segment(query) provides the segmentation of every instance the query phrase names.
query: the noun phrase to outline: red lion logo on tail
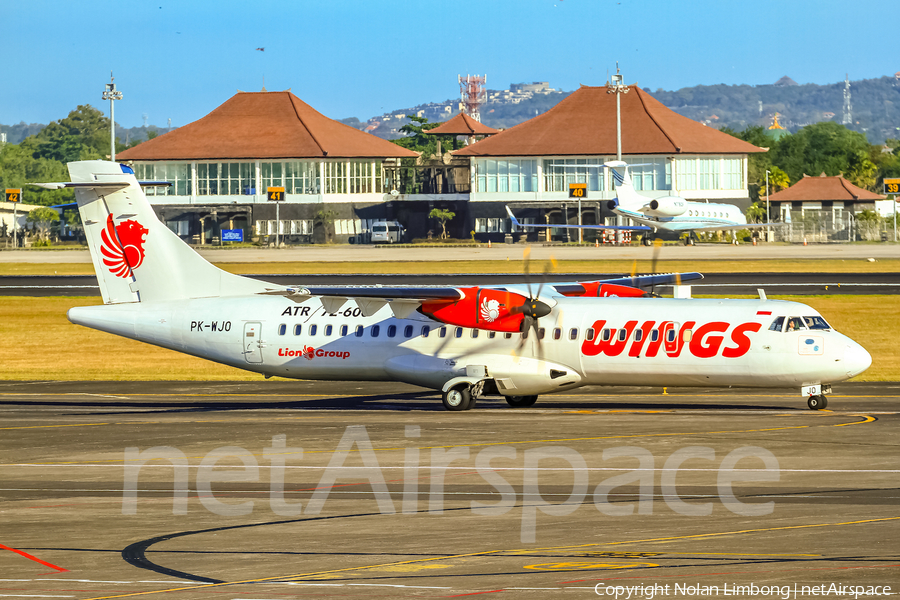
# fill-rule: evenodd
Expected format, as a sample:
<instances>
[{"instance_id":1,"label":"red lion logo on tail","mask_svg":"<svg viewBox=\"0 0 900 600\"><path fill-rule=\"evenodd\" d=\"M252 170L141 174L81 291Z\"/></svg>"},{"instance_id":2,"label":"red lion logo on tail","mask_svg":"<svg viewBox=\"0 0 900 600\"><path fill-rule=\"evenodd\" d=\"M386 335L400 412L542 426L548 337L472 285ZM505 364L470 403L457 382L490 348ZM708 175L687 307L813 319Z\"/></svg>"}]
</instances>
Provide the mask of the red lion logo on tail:
<instances>
[{"instance_id":1,"label":"red lion logo on tail","mask_svg":"<svg viewBox=\"0 0 900 600\"><path fill-rule=\"evenodd\" d=\"M102 230L101 235L102 242L101 249L104 264L113 275L124 278L132 276L132 269L139 267L144 260L144 238L149 230L136 221L127 220L115 226L112 214L109 214L107 220L106 228Z\"/></svg>"}]
</instances>

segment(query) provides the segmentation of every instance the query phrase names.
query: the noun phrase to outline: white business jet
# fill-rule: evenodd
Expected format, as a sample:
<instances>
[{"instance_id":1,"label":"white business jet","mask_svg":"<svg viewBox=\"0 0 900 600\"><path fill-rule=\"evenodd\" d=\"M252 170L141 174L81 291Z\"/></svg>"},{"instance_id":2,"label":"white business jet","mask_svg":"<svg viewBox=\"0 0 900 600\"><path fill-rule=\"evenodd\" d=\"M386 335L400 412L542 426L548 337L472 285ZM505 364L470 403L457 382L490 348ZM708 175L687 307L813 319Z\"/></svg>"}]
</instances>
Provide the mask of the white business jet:
<instances>
[{"instance_id":1,"label":"white business jet","mask_svg":"<svg viewBox=\"0 0 900 600\"><path fill-rule=\"evenodd\" d=\"M576 225L559 224L537 225L519 223L507 206L507 211L513 223L519 227L530 228L621 229L656 232L663 230L678 233L688 232L685 245L692 245L696 231L732 231L732 241L736 243L736 230L766 227L766 224L750 224L738 207L730 204L690 201L678 196L666 196L654 199L641 195L634 189L628 169L629 165L623 161L610 161L601 165L611 170L617 197L607 202L607 208L617 215L629 218L643 225L640 226ZM643 238L645 245L653 244L650 235ZM572 165L573 168L595 167L600 165Z\"/></svg>"},{"instance_id":2,"label":"white business jet","mask_svg":"<svg viewBox=\"0 0 900 600\"><path fill-rule=\"evenodd\" d=\"M546 285L533 294L527 286L479 287L373 286L287 287L230 274L205 261L157 219L130 167L111 162L85 161L68 164L72 182L41 185L52 188L74 187L104 305L72 308L67 317L74 323L262 374L296 379L400 381L442 391L443 406L454 411L471 409L479 396L500 394L514 407L532 406L539 395L593 385L797 387L813 409L825 407L830 384L857 375L869 367L872 358L859 344L832 329L818 312L803 304L773 300L715 300L650 298L641 288L700 278L698 273L628 277L612 280Z\"/></svg>"}]
</instances>

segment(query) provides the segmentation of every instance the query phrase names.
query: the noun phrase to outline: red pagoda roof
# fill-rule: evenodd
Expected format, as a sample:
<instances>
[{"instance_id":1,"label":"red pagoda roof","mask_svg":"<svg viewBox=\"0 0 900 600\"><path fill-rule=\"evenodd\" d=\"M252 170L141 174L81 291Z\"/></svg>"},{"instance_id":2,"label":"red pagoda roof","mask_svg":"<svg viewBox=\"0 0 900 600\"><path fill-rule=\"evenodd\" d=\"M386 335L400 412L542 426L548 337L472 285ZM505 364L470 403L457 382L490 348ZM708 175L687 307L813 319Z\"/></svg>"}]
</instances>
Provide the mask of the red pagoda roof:
<instances>
[{"instance_id":1,"label":"red pagoda roof","mask_svg":"<svg viewBox=\"0 0 900 600\"><path fill-rule=\"evenodd\" d=\"M880 200L886 197L855 186L841 176L827 176L823 174L817 177L806 176L788 188L770 195L769 200L775 202L798 201L855 201Z\"/></svg>"},{"instance_id":2,"label":"red pagoda roof","mask_svg":"<svg viewBox=\"0 0 900 600\"><path fill-rule=\"evenodd\" d=\"M287 92L239 92L203 118L117 154L117 160L164 160L358 158L417 157L416 153L326 117L288 91Z\"/></svg>"},{"instance_id":3,"label":"red pagoda roof","mask_svg":"<svg viewBox=\"0 0 900 600\"><path fill-rule=\"evenodd\" d=\"M491 135L499 133L500 130L489 127L481 123L464 113L460 113L434 129L427 130L426 133L431 134L460 135L470 136L481 135Z\"/></svg>"},{"instance_id":4,"label":"red pagoda roof","mask_svg":"<svg viewBox=\"0 0 900 600\"><path fill-rule=\"evenodd\" d=\"M533 156L556 155L616 155L616 94L607 93L607 86L596 87L582 86L545 113L482 141L454 152L458 156ZM766 151L761 148L677 114L636 86L629 86L629 92L621 95L622 150L624 154L745 154Z\"/></svg>"}]
</instances>

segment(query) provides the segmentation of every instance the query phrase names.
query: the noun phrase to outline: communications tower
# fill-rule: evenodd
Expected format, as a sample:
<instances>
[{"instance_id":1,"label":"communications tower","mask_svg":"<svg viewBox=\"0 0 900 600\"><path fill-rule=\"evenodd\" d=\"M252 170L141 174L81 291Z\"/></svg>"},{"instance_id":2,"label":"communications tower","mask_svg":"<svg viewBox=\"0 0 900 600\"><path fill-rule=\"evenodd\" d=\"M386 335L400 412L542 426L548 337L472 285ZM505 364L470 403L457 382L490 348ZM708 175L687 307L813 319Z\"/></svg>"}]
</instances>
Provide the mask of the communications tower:
<instances>
[{"instance_id":1,"label":"communications tower","mask_svg":"<svg viewBox=\"0 0 900 600\"><path fill-rule=\"evenodd\" d=\"M846 74L845 85L843 93L843 113L842 124L847 125L852 124L852 115L851 96L850 89L849 74Z\"/></svg>"},{"instance_id":2,"label":"communications tower","mask_svg":"<svg viewBox=\"0 0 900 600\"><path fill-rule=\"evenodd\" d=\"M481 123L480 110L480 106L486 101L486 75L480 76L475 76L467 75L465 79L459 74L458 79L460 87L461 97L461 109L470 117Z\"/></svg>"}]
</instances>

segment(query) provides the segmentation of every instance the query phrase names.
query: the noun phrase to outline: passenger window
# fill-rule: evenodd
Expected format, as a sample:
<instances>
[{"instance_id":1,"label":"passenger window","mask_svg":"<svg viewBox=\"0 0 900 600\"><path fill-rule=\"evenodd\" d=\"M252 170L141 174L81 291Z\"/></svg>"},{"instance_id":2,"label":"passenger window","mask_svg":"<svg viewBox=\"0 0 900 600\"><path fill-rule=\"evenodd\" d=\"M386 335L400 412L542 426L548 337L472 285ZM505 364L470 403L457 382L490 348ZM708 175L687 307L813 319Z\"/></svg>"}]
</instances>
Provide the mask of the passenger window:
<instances>
[{"instance_id":1,"label":"passenger window","mask_svg":"<svg viewBox=\"0 0 900 600\"><path fill-rule=\"evenodd\" d=\"M477 328L473 328L471 333L471 337L473 338L477 338L479 334L479 330Z\"/></svg>"},{"instance_id":2,"label":"passenger window","mask_svg":"<svg viewBox=\"0 0 900 600\"><path fill-rule=\"evenodd\" d=\"M538 338L539 340L543 340L545 336L545 328L538 328Z\"/></svg>"},{"instance_id":3,"label":"passenger window","mask_svg":"<svg viewBox=\"0 0 900 600\"><path fill-rule=\"evenodd\" d=\"M360 325L359 324L356 328L356 332L355 333L356 337L362 337L364 333L364 326Z\"/></svg>"},{"instance_id":4,"label":"passenger window","mask_svg":"<svg viewBox=\"0 0 900 600\"><path fill-rule=\"evenodd\" d=\"M380 326L378 325L373 325L370 330L370 336L374 338L379 336L380 330Z\"/></svg>"},{"instance_id":5,"label":"passenger window","mask_svg":"<svg viewBox=\"0 0 900 600\"><path fill-rule=\"evenodd\" d=\"M561 329L559 328L554 328L553 333L553 339L558 341L561 337Z\"/></svg>"},{"instance_id":6,"label":"passenger window","mask_svg":"<svg viewBox=\"0 0 900 600\"><path fill-rule=\"evenodd\" d=\"M611 338L611 329L607 328L604 328L601 332L601 340L605 342L610 340Z\"/></svg>"},{"instance_id":7,"label":"passenger window","mask_svg":"<svg viewBox=\"0 0 900 600\"><path fill-rule=\"evenodd\" d=\"M423 326L421 330L421 336L427 338L429 335L430 331L430 327L428 326Z\"/></svg>"},{"instance_id":8,"label":"passenger window","mask_svg":"<svg viewBox=\"0 0 900 600\"><path fill-rule=\"evenodd\" d=\"M781 316L775 319L772 323L769 328L770 331L774 331L781 332L783 328L784 324L785 317Z\"/></svg>"},{"instance_id":9,"label":"passenger window","mask_svg":"<svg viewBox=\"0 0 900 600\"><path fill-rule=\"evenodd\" d=\"M404 329L404 336L407 338L411 338L413 335L413 326L411 325L407 325Z\"/></svg>"},{"instance_id":10,"label":"passenger window","mask_svg":"<svg viewBox=\"0 0 900 600\"><path fill-rule=\"evenodd\" d=\"M308 331L309 336L315 336L317 332L317 325L314 324L309 326Z\"/></svg>"},{"instance_id":11,"label":"passenger window","mask_svg":"<svg viewBox=\"0 0 900 600\"><path fill-rule=\"evenodd\" d=\"M387 329L387 337L391 338L395 337L396 333L396 329L397 329L395 325L389 325Z\"/></svg>"},{"instance_id":12,"label":"passenger window","mask_svg":"<svg viewBox=\"0 0 900 600\"><path fill-rule=\"evenodd\" d=\"M342 325L340 329L340 335L342 336L346 336L348 332L348 326L346 325Z\"/></svg>"},{"instance_id":13,"label":"passenger window","mask_svg":"<svg viewBox=\"0 0 900 600\"><path fill-rule=\"evenodd\" d=\"M496 332L494 331L490 331L488 334L489 339L494 339L496 336Z\"/></svg>"},{"instance_id":14,"label":"passenger window","mask_svg":"<svg viewBox=\"0 0 900 600\"><path fill-rule=\"evenodd\" d=\"M331 336L333 331L333 326L329 324L330 325L326 325L324 330L325 336Z\"/></svg>"},{"instance_id":15,"label":"passenger window","mask_svg":"<svg viewBox=\"0 0 900 600\"><path fill-rule=\"evenodd\" d=\"M446 337L447 331L447 327L442 327L440 330L439 337L443 338Z\"/></svg>"},{"instance_id":16,"label":"passenger window","mask_svg":"<svg viewBox=\"0 0 900 600\"><path fill-rule=\"evenodd\" d=\"M286 334L287 327L286 324L280 324L278 328L278 335L282 336Z\"/></svg>"},{"instance_id":17,"label":"passenger window","mask_svg":"<svg viewBox=\"0 0 900 600\"><path fill-rule=\"evenodd\" d=\"M654 328L651 332L650 338L651 342L657 342L659 339L659 330Z\"/></svg>"},{"instance_id":18,"label":"passenger window","mask_svg":"<svg viewBox=\"0 0 900 600\"><path fill-rule=\"evenodd\" d=\"M457 327L455 331L455 337L458 338L462 337L463 332L463 328L461 327Z\"/></svg>"},{"instance_id":19,"label":"passenger window","mask_svg":"<svg viewBox=\"0 0 900 600\"><path fill-rule=\"evenodd\" d=\"M595 331L593 328L589 328L586 332L586 339L587 341L591 341L593 340L595 335Z\"/></svg>"},{"instance_id":20,"label":"passenger window","mask_svg":"<svg viewBox=\"0 0 900 600\"><path fill-rule=\"evenodd\" d=\"M683 332L683 342L687 343L691 341L692 333L692 329L688 329Z\"/></svg>"},{"instance_id":21,"label":"passenger window","mask_svg":"<svg viewBox=\"0 0 900 600\"><path fill-rule=\"evenodd\" d=\"M634 337L634 341L638 342L642 341L643 335L643 331L640 329L635 329L633 337Z\"/></svg>"},{"instance_id":22,"label":"passenger window","mask_svg":"<svg viewBox=\"0 0 900 600\"><path fill-rule=\"evenodd\" d=\"M666 341L672 343L670 342L675 342L676 338L676 331L673 329L669 329L666 333Z\"/></svg>"},{"instance_id":23,"label":"passenger window","mask_svg":"<svg viewBox=\"0 0 900 600\"><path fill-rule=\"evenodd\" d=\"M572 340L577 340L578 336L578 329L576 328L571 328L569 334L569 339Z\"/></svg>"},{"instance_id":24,"label":"passenger window","mask_svg":"<svg viewBox=\"0 0 900 600\"><path fill-rule=\"evenodd\" d=\"M621 343L622 342L626 341L628 333L626 329L619 329L618 332L618 339Z\"/></svg>"},{"instance_id":25,"label":"passenger window","mask_svg":"<svg viewBox=\"0 0 900 600\"><path fill-rule=\"evenodd\" d=\"M830 325L820 316L809 316L803 318L807 327L811 330L827 330L831 329Z\"/></svg>"},{"instance_id":26,"label":"passenger window","mask_svg":"<svg viewBox=\"0 0 900 600\"><path fill-rule=\"evenodd\" d=\"M508 332L504 334L505 339L511 339L512 337L512 333L510 332Z\"/></svg>"},{"instance_id":27,"label":"passenger window","mask_svg":"<svg viewBox=\"0 0 900 600\"><path fill-rule=\"evenodd\" d=\"M295 336L297 336L301 335L302 331L302 325L300 324L296 324L293 331Z\"/></svg>"}]
</instances>

